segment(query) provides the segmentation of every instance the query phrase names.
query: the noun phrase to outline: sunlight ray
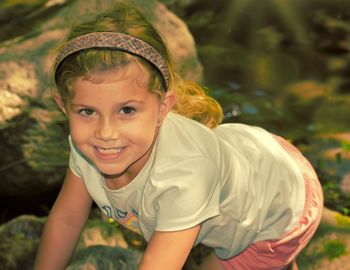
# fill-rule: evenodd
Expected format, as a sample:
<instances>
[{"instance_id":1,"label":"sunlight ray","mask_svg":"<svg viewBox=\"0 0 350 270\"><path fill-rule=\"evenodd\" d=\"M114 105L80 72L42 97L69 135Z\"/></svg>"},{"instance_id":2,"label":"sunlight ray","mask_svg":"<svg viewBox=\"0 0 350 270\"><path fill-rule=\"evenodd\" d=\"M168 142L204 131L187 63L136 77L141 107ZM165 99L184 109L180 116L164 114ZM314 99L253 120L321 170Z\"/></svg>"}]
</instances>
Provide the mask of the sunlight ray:
<instances>
[{"instance_id":1,"label":"sunlight ray","mask_svg":"<svg viewBox=\"0 0 350 270\"><path fill-rule=\"evenodd\" d=\"M244 11L251 1L252 0L234 0L236 1L231 1L231 2L227 9L227 12L224 19L223 18L224 23L223 24L230 28L230 29L232 32L236 32L237 28L237 27L241 24L237 23L242 12L243 11Z\"/></svg>"},{"instance_id":2,"label":"sunlight ray","mask_svg":"<svg viewBox=\"0 0 350 270\"><path fill-rule=\"evenodd\" d=\"M310 41L308 37L307 32L305 28L302 23L302 19L300 17L297 13L297 11L295 7L295 1L293 0L272 0L272 7L275 8L277 15L281 17L281 21L285 23L286 27L288 27L295 36L295 40L299 45L308 46L310 45Z\"/></svg>"}]
</instances>

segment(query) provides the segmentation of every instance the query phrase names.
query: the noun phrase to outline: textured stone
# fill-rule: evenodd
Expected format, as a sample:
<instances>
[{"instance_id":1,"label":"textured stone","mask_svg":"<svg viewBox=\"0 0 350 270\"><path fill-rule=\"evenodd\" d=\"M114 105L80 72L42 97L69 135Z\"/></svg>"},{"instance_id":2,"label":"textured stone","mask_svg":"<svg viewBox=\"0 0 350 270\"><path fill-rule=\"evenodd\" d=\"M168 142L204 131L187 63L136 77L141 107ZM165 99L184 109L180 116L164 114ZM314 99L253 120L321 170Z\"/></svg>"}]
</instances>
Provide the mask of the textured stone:
<instances>
[{"instance_id":1,"label":"textured stone","mask_svg":"<svg viewBox=\"0 0 350 270\"><path fill-rule=\"evenodd\" d=\"M21 113L23 106L28 105L26 99L37 96L38 86L38 80L36 76L35 70L35 66L29 62L23 61L9 61L7 62L0 63L0 127L4 125L5 123Z\"/></svg>"}]
</instances>

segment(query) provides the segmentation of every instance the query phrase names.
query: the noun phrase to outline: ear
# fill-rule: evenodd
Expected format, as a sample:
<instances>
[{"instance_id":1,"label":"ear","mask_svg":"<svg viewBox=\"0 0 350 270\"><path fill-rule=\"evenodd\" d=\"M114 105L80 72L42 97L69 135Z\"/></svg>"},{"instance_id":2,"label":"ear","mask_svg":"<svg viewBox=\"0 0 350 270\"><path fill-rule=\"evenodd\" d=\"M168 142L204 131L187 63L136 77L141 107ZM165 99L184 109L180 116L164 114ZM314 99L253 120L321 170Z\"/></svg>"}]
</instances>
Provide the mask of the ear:
<instances>
[{"instance_id":1,"label":"ear","mask_svg":"<svg viewBox=\"0 0 350 270\"><path fill-rule=\"evenodd\" d=\"M172 91L168 91L170 92L166 92L165 95L160 102L159 115L157 126L161 126L162 123L164 119L168 113L176 103L176 94Z\"/></svg>"},{"instance_id":2,"label":"ear","mask_svg":"<svg viewBox=\"0 0 350 270\"><path fill-rule=\"evenodd\" d=\"M53 94L53 96L58 106L63 112L64 114L68 114L66 112L66 109L62 100L61 96L60 96L57 92Z\"/></svg>"}]
</instances>

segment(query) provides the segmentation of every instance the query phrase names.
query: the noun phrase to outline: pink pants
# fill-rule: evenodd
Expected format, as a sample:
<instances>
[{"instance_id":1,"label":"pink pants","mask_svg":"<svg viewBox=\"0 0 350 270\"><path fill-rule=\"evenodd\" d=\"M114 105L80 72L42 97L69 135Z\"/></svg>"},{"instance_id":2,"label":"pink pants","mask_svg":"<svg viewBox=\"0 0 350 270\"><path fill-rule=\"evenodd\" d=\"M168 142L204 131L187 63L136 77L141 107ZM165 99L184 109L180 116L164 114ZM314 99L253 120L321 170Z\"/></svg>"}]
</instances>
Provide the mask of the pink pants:
<instances>
[{"instance_id":1,"label":"pink pants","mask_svg":"<svg viewBox=\"0 0 350 270\"><path fill-rule=\"evenodd\" d=\"M323 206L323 196L322 189L317 176L312 166L294 146L282 138L277 136L273 136L292 157L297 163L303 174L305 182L305 191L306 195L304 211L299 223L297 226L278 240L269 240L257 242L251 245L241 253L228 260L219 260L225 269L246 270L276 270L285 268L309 242L314 234L320 222Z\"/></svg>"}]
</instances>

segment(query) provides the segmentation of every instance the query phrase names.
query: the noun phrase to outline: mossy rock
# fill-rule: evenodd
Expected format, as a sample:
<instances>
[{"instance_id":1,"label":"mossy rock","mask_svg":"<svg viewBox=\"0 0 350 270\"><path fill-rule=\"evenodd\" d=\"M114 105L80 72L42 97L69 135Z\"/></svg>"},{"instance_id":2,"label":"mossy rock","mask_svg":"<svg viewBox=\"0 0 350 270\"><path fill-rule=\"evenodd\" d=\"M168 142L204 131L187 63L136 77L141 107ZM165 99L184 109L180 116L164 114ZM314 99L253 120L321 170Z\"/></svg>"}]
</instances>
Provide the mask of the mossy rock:
<instances>
[{"instance_id":1,"label":"mossy rock","mask_svg":"<svg viewBox=\"0 0 350 270\"><path fill-rule=\"evenodd\" d=\"M75 253L69 265L65 270L78 270L83 269L98 270L102 269L117 270L136 270L139 262L141 258L141 252L133 250L120 248L121 247L97 246L93 246L81 249Z\"/></svg>"},{"instance_id":2,"label":"mossy rock","mask_svg":"<svg viewBox=\"0 0 350 270\"><path fill-rule=\"evenodd\" d=\"M35 255L40 242L40 238L45 222L45 218L39 218L32 216L21 216L0 226L0 265L1 269L12 270L12 269L31 270L33 266Z\"/></svg>"}]
</instances>

